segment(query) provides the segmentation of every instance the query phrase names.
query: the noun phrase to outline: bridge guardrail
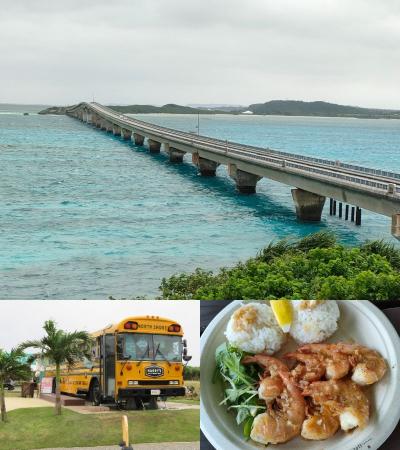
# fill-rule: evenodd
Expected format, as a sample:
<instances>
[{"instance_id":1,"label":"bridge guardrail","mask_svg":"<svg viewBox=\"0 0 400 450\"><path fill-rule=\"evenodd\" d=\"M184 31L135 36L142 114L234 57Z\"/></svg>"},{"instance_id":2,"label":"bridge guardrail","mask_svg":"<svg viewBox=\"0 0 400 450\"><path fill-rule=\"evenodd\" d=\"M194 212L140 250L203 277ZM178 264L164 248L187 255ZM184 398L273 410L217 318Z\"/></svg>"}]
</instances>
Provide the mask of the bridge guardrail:
<instances>
[{"instance_id":1,"label":"bridge guardrail","mask_svg":"<svg viewBox=\"0 0 400 450\"><path fill-rule=\"evenodd\" d=\"M309 166L305 166L298 163L294 163L289 161L285 161L285 166L308 172L316 173L320 175L333 177L345 180L346 181L357 184L360 184L382 190L388 191L389 183L384 183L366 180L360 178L347 175L318 168L313 168ZM267 157L268 156L257 155L257 159L261 159L279 165L277 161ZM396 187L396 192L400 192L400 188ZM228 152L232 154L232 151ZM234 152L237 153L237 151Z\"/></svg>"}]
</instances>

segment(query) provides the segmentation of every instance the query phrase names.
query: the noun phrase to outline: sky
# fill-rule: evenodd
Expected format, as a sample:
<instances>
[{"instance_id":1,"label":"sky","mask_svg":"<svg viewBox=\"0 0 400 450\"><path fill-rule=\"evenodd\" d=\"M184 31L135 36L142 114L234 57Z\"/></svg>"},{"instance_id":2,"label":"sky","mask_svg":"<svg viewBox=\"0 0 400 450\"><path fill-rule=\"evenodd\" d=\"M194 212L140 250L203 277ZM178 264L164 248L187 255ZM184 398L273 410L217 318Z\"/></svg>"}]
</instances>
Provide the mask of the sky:
<instances>
[{"instance_id":1,"label":"sky","mask_svg":"<svg viewBox=\"0 0 400 450\"><path fill-rule=\"evenodd\" d=\"M93 99L104 104L142 104L189 103L212 104L220 103L245 105L275 99L322 100L351 105L400 109L400 90L397 83L400 70L400 0L394 0L102 0L17 0L0 0L0 103L72 104Z\"/></svg>"},{"instance_id":2,"label":"sky","mask_svg":"<svg viewBox=\"0 0 400 450\"><path fill-rule=\"evenodd\" d=\"M193 357L189 364L198 367L200 363L200 301L151 301L147 300L123 301L94 300L88 301L79 300L75 301L1 301L0 310L0 347L8 351L25 340L39 339L44 336L43 325L46 320L51 319L56 321L58 327L67 331L84 330L91 332L97 331L112 323L116 323L130 316L141 315L156 315L174 320L183 326L184 336L188 342L188 354Z\"/></svg>"}]
</instances>

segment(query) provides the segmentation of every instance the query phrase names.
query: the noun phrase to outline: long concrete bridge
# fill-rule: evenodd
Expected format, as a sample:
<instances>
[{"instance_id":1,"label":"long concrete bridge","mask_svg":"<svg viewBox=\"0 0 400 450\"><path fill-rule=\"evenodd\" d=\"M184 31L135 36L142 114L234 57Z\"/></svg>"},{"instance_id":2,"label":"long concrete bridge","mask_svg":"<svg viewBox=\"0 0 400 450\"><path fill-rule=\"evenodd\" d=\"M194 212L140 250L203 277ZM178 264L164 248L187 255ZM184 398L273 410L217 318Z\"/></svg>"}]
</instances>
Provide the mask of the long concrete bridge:
<instances>
[{"instance_id":1,"label":"long concrete bridge","mask_svg":"<svg viewBox=\"0 0 400 450\"><path fill-rule=\"evenodd\" d=\"M150 153L159 153L162 147L168 155L171 162L181 163L185 154L190 153L194 164L198 167L199 173L204 176L215 176L217 167L221 164L227 165L229 176L234 179L238 192L245 194L255 193L257 182L264 177L280 182L293 187L291 191L298 219L304 221L319 221L327 196L330 200L330 214L336 214L337 208L339 217L343 216L342 202L345 204L344 218L348 220L350 215L357 225L361 225L361 208L391 217L392 221L391 231L393 236L400 240L400 174L348 164L263 148L254 147L193 134L159 126L126 116L100 104L83 102L67 109L67 114L127 140L133 140L135 145L143 146L146 138Z\"/></svg>"}]
</instances>

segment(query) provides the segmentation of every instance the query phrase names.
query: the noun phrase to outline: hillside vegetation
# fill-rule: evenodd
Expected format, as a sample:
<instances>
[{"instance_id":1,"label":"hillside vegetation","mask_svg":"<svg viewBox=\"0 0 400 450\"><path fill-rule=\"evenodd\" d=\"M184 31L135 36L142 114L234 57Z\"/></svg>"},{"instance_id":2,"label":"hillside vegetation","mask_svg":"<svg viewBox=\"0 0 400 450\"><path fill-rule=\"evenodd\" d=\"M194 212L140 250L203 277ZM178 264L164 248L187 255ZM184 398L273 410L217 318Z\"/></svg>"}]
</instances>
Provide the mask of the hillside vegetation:
<instances>
[{"instance_id":1,"label":"hillside vegetation","mask_svg":"<svg viewBox=\"0 0 400 450\"><path fill-rule=\"evenodd\" d=\"M274 100L263 103L252 104L247 107L240 108L236 107L210 108L212 109L200 108L196 108L173 104L169 104L159 107L150 105L110 106L113 109L123 113L139 114L140 113L158 113L181 114L239 114L245 111L250 111L254 114L261 115L309 116L326 117L344 117L367 118L400 118L400 111L379 109L372 109L340 105L321 101L309 102L289 100Z\"/></svg>"},{"instance_id":2,"label":"hillside vegetation","mask_svg":"<svg viewBox=\"0 0 400 450\"><path fill-rule=\"evenodd\" d=\"M178 114L209 114L210 112L214 114L226 114L226 111L213 110L211 111L207 109L196 108L174 104L167 104L162 106L144 105L130 105L126 106L114 105L109 105L110 108L122 113L127 114L157 113Z\"/></svg>"},{"instance_id":3,"label":"hillside vegetation","mask_svg":"<svg viewBox=\"0 0 400 450\"><path fill-rule=\"evenodd\" d=\"M207 107L193 107L174 104L168 104L161 106L132 104L134 105L107 105L116 111L126 114L141 114L154 113L177 114L240 114L246 111L250 111L254 114L261 115L307 116L326 117L343 117L366 118L383 118L400 119L400 110L374 109L340 105L321 101L309 102L289 100L275 100L262 103L258 103L252 104L246 107L228 106L205 108ZM66 107L51 107L39 112L39 114L65 114Z\"/></svg>"},{"instance_id":4,"label":"hillside vegetation","mask_svg":"<svg viewBox=\"0 0 400 450\"><path fill-rule=\"evenodd\" d=\"M310 116L333 117L347 117L370 118L400 118L400 111L377 109L362 108L358 107L341 105L320 101L310 102L287 100L289 101L277 100L261 103L249 105L248 109L255 114L268 115Z\"/></svg>"},{"instance_id":5,"label":"hillside vegetation","mask_svg":"<svg viewBox=\"0 0 400 450\"><path fill-rule=\"evenodd\" d=\"M275 299L279 298L298 299L347 299L396 300L400 299L400 250L389 244L382 241L367 242L361 246L353 247L345 246L337 242L333 233L319 232L295 241L283 240L269 245L259 252L257 256L230 268L223 267L216 273L199 268L192 273L181 273L162 280L160 287L163 299L199 299L203 300L234 299Z\"/></svg>"}]
</instances>

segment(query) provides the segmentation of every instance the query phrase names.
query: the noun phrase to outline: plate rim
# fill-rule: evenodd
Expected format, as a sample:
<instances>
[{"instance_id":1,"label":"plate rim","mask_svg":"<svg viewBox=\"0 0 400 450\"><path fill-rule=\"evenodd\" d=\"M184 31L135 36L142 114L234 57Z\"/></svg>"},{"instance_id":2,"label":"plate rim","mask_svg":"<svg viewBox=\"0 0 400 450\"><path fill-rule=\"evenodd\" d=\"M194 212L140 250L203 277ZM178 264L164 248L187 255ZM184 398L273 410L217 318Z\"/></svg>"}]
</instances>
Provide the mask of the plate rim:
<instances>
[{"instance_id":1,"label":"plate rim","mask_svg":"<svg viewBox=\"0 0 400 450\"><path fill-rule=\"evenodd\" d=\"M376 306L368 300L340 300L344 302L355 303L360 307L359 301L364 309L374 313L384 327L390 338L393 349L397 359L397 372L400 368L400 336L387 316ZM266 302L269 300L234 300L220 311L216 315L207 326L202 335L200 340L201 362L203 354L203 350L213 333L216 326L223 317L238 306L246 302ZM204 395L201 390L200 397L201 403L200 426L201 430L209 442L218 450L222 448L225 450L237 450L237 447L233 445L230 441L225 438L225 444L229 443L229 446L225 445L221 447L214 437L214 433L220 435L218 428L213 427L213 423L209 419L204 410L202 396ZM392 414L388 418L390 420L386 427L384 432L381 431L379 435L375 440L374 444L377 450L388 438L392 434L398 423L400 418L400 401L393 405ZM400 396L400 382L397 386L397 390ZM210 428L214 428L215 433L210 432Z\"/></svg>"}]
</instances>

